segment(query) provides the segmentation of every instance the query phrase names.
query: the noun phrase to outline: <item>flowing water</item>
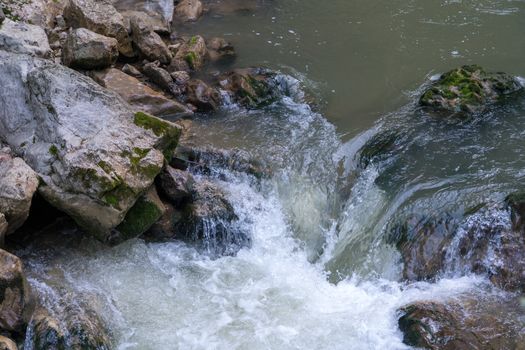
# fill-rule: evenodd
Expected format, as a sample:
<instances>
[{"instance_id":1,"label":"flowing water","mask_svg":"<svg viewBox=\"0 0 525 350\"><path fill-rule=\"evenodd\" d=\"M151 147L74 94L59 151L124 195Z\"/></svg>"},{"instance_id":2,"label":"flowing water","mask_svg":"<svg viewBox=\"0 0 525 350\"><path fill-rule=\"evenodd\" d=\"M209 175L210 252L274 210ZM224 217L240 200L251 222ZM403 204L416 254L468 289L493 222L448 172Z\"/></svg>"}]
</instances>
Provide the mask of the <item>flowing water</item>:
<instances>
[{"instance_id":1,"label":"flowing water","mask_svg":"<svg viewBox=\"0 0 525 350\"><path fill-rule=\"evenodd\" d=\"M525 1L354 1L272 0L243 2L228 0L214 2L208 15L196 25L175 28L179 31L224 36L233 42L239 54L237 66L265 64L298 78L279 77L293 94L260 111L247 111L232 105L213 116L196 117L194 126L199 142L225 148L239 147L270 166L274 175L261 181L248 175L219 168L208 177L225 189L240 219L236 224L252 236L252 245L233 256L214 259L196 247L182 242L155 243L133 240L114 248L106 248L68 228L58 234L65 247L43 241L20 253L27 262L31 283L42 292L48 305L57 301L63 292L88 295L111 327L119 349L405 349L397 324L397 308L418 300L445 300L466 295L482 298L509 297L491 286L487 279L453 270L434 283L402 283L400 255L388 242L389 228L414 213L459 215L482 202L501 201L508 193L521 188L525 178L525 100L522 94L490 109L480 119L465 121L437 120L416 109L416 98L432 75L466 62L477 62L490 69L503 70L516 75L525 75L523 60L525 52ZM365 167L359 161L361 148L369 139L386 132L395 135L394 147ZM313 109L305 103L299 85L323 102Z\"/></svg>"}]
</instances>

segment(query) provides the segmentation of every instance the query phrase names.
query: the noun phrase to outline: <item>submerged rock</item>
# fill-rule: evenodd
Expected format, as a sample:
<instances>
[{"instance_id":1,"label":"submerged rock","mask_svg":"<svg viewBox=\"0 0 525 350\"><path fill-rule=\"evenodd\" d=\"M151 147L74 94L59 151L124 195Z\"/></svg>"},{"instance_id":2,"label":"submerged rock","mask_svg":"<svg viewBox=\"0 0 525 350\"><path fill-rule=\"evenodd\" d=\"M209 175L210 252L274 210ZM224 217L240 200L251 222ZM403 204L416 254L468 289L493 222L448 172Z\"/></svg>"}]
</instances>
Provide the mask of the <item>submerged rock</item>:
<instances>
[{"instance_id":1,"label":"submerged rock","mask_svg":"<svg viewBox=\"0 0 525 350\"><path fill-rule=\"evenodd\" d=\"M49 45L48 38L44 30L40 27L26 23L12 21L6 18L0 26L0 50L16 53L26 54L37 57L47 58L51 57L52 50Z\"/></svg>"},{"instance_id":2,"label":"submerged rock","mask_svg":"<svg viewBox=\"0 0 525 350\"><path fill-rule=\"evenodd\" d=\"M219 77L219 85L231 96L232 100L248 108L259 108L271 104L276 100L277 90L271 83L270 80L275 77L275 73L265 69L259 68L250 68L246 69L236 69Z\"/></svg>"},{"instance_id":3,"label":"submerged rock","mask_svg":"<svg viewBox=\"0 0 525 350\"><path fill-rule=\"evenodd\" d=\"M507 305L503 302L498 302L475 299L442 303L427 301L417 302L399 309L402 314L398 322L405 344L419 348L440 350L451 349L522 349L525 340L518 317L512 314L520 307L514 302Z\"/></svg>"},{"instance_id":4,"label":"submerged rock","mask_svg":"<svg viewBox=\"0 0 525 350\"><path fill-rule=\"evenodd\" d=\"M123 16L115 9L110 0L69 0L64 10L64 17L68 25L74 28L85 28L102 35L117 39L119 46L119 52L126 57L133 57L134 54L127 28L125 24Z\"/></svg>"},{"instance_id":5,"label":"submerged rock","mask_svg":"<svg viewBox=\"0 0 525 350\"><path fill-rule=\"evenodd\" d=\"M180 130L175 125L143 113L137 113L116 94L97 85L93 80L65 67L27 56L10 54L0 52L0 78L7 83L8 88L0 90L0 105L4 109L0 116L0 137L37 172L41 179L39 191L48 202L71 216L82 227L103 241L107 240L110 230L119 224L140 195L150 187L164 163L164 153L170 157L178 141Z\"/></svg>"},{"instance_id":6,"label":"submerged rock","mask_svg":"<svg viewBox=\"0 0 525 350\"><path fill-rule=\"evenodd\" d=\"M217 110L220 106L222 102L222 98L220 94L217 90L200 80L196 79L188 81L186 88L186 93L187 101L196 107L200 111L205 112Z\"/></svg>"},{"instance_id":7,"label":"submerged rock","mask_svg":"<svg viewBox=\"0 0 525 350\"><path fill-rule=\"evenodd\" d=\"M71 30L68 36L62 51L62 61L64 65L74 68L85 69L100 69L108 67L115 63L119 55L118 48L118 43L116 39L104 36L83 28Z\"/></svg>"},{"instance_id":8,"label":"submerged rock","mask_svg":"<svg viewBox=\"0 0 525 350\"><path fill-rule=\"evenodd\" d=\"M234 60L236 56L235 50L232 44L223 38L216 37L207 41L208 54L210 58L210 60L215 61L221 61Z\"/></svg>"},{"instance_id":9,"label":"submerged rock","mask_svg":"<svg viewBox=\"0 0 525 350\"><path fill-rule=\"evenodd\" d=\"M359 164L362 168L366 168L370 163L377 159L382 159L390 153L396 148L396 144L400 136L398 133L389 131L381 132L371 137L359 151Z\"/></svg>"},{"instance_id":10,"label":"submerged rock","mask_svg":"<svg viewBox=\"0 0 525 350\"><path fill-rule=\"evenodd\" d=\"M149 20L145 16L134 13L133 15L130 15L129 19L133 42L144 57L151 61L155 61L157 60L164 64L169 64L172 58L171 53L167 46L157 32L155 32L155 28Z\"/></svg>"},{"instance_id":11,"label":"submerged rock","mask_svg":"<svg viewBox=\"0 0 525 350\"><path fill-rule=\"evenodd\" d=\"M101 71L91 73L92 78L101 85L117 93L137 111L143 111L150 114L161 117L165 117L186 116L194 114L189 108L175 100L170 99L141 82L137 79L116 69L112 68Z\"/></svg>"},{"instance_id":12,"label":"submerged rock","mask_svg":"<svg viewBox=\"0 0 525 350\"><path fill-rule=\"evenodd\" d=\"M4 233L11 234L24 223L28 216L33 196L37 189L39 181L36 173L20 158L12 156L7 148L0 148L0 212L3 218L1 226L6 228ZM1 233L2 229L0 229L0 237Z\"/></svg>"},{"instance_id":13,"label":"submerged rock","mask_svg":"<svg viewBox=\"0 0 525 350\"><path fill-rule=\"evenodd\" d=\"M474 113L482 111L489 104L497 101L504 96L515 92L523 88L516 78L507 74L499 72L496 73L484 71L480 66L470 65L452 70L442 75L439 80L433 83L431 87L424 92L419 101L420 105L439 112L457 112Z\"/></svg>"},{"instance_id":14,"label":"submerged rock","mask_svg":"<svg viewBox=\"0 0 525 350\"><path fill-rule=\"evenodd\" d=\"M174 17L181 21L195 21L201 16L203 12L203 8L202 4L200 0L180 0L176 6L174 10Z\"/></svg>"},{"instance_id":15,"label":"submerged rock","mask_svg":"<svg viewBox=\"0 0 525 350\"><path fill-rule=\"evenodd\" d=\"M29 286L26 279L21 260L17 257L3 250L0 250L0 330L10 332L22 332L29 319L34 307Z\"/></svg>"},{"instance_id":16,"label":"submerged rock","mask_svg":"<svg viewBox=\"0 0 525 350\"><path fill-rule=\"evenodd\" d=\"M170 71L176 71L192 69L193 70L198 70L203 67L206 61L208 55L205 40L201 36L197 35L192 37L186 42L180 46L172 61L170 65Z\"/></svg>"}]
</instances>

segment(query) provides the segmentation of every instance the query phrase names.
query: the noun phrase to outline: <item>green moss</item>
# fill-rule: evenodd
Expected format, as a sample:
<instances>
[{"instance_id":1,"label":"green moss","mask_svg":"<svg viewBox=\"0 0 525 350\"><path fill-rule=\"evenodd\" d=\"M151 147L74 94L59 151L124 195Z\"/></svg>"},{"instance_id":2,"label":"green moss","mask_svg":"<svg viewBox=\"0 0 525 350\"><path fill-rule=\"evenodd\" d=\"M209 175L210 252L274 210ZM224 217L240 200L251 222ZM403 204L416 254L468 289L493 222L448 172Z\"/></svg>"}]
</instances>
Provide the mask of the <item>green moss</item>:
<instances>
[{"instance_id":1,"label":"green moss","mask_svg":"<svg viewBox=\"0 0 525 350\"><path fill-rule=\"evenodd\" d=\"M173 127L167 122L143 112L136 112L134 118L134 124L145 129L150 130L157 136L163 136L169 133L170 129Z\"/></svg>"},{"instance_id":2,"label":"green moss","mask_svg":"<svg viewBox=\"0 0 525 350\"><path fill-rule=\"evenodd\" d=\"M194 36L190 39L189 44L192 46L196 45L198 41L198 36Z\"/></svg>"},{"instance_id":3,"label":"green moss","mask_svg":"<svg viewBox=\"0 0 525 350\"><path fill-rule=\"evenodd\" d=\"M143 233L161 217L163 213L161 209L156 204L152 202L146 197L142 196L137 201L133 207L128 212L125 218L121 224L116 229L127 238L135 237Z\"/></svg>"},{"instance_id":4,"label":"green moss","mask_svg":"<svg viewBox=\"0 0 525 350\"><path fill-rule=\"evenodd\" d=\"M197 60L198 58L196 53L192 51L190 51L185 55L184 59L192 69L195 69Z\"/></svg>"},{"instance_id":5,"label":"green moss","mask_svg":"<svg viewBox=\"0 0 525 350\"><path fill-rule=\"evenodd\" d=\"M55 157L58 157L58 149L54 144L49 147L49 153Z\"/></svg>"},{"instance_id":6,"label":"green moss","mask_svg":"<svg viewBox=\"0 0 525 350\"><path fill-rule=\"evenodd\" d=\"M113 171L112 167L106 162L102 160L97 163L97 164L102 170L108 174L111 174Z\"/></svg>"},{"instance_id":7,"label":"green moss","mask_svg":"<svg viewBox=\"0 0 525 350\"><path fill-rule=\"evenodd\" d=\"M107 204L117 209L121 209L120 204L122 202L126 202L132 198L136 196L136 193L125 183L120 178L118 184L109 190L105 192L101 195L101 199Z\"/></svg>"}]
</instances>

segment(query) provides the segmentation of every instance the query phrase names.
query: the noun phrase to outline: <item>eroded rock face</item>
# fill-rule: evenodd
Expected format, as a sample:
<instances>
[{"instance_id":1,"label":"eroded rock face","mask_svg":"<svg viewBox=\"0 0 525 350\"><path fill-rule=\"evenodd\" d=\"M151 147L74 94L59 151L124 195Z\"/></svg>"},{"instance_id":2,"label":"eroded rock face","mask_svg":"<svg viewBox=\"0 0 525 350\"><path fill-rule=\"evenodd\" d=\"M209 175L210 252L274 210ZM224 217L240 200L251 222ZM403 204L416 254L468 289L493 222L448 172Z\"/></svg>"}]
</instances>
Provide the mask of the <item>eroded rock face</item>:
<instances>
[{"instance_id":1,"label":"eroded rock face","mask_svg":"<svg viewBox=\"0 0 525 350\"><path fill-rule=\"evenodd\" d=\"M117 39L119 46L119 52L126 57L133 57L134 53L132 47L130 38L123 17L113 6L110 0L70 0L64 10L64 17L68 25L74 28L85 28L102 35Z\"/></svg>"},{"instance_id":2,"label":"eroded rock face","mask_svg":"<svg viewBox=\"0 0 525 350\"><path fill-rule=\"evenodd\" d=\"M37 189L39 181L36 173L20 158L12 156L7 148L0 148L0 213L2 213L4 224L0 223L0 227L5 227L5 233L9 234L12 233L24 223L28 216L33 196ZM9 226L7 229L7 222Z\"/></svg>"},{"instance_id":3,"label":"eroded rock face","mask_svg":"<svg viewBox=\"0 0 525 350\"><path fill-rule=\"evenodd\" d=\"M94 69L102 69L110 66L115 63L119 55L118 48L118 43L116 39L104 36L83 28L73 30L69 33L62 51L62 61L64 65L74 68L85 69L89 70Z\"/></svg>"},{"instance_id":4,"label":"eroded rock face","mask_svg":"<svg viewBox=\"0 0 525 350\"><path fill-rule=\"evenodd\" d=\"M134 13L128 17L129 19L133 42L145 58L151 61L155 61L157 60L164 64L169 64L172 58L171 53L167 46L159 35L155 32L155 28L150 21L142 15Z\"/></svg>"},{"instance_id":5,"label":"eroded rock face","mask_svg":"<svg viewBox=\"0 0 525 350\"><path fill-rule=\"evenodd\" d=\"M258 68L250 68L246 69L236 69L219 77L219 83L222 89L229 93L233 101L248 108L259 108L272 103L276 100L277 89L270 83L270 79L274 78L276 74L266 69Z\"/></svg>"},{"instance_id":6,"label":"eroded rock face","mask_svg":"<svg viewBox=\"0 0 525 350\"><path fill-rule=\"evenodd\" d=\"M186 87L186 91L187 101L193 105L196 106L199 111L206 112L216 110L219 108L222 102L222 98L219 92L202 81L197 79L189 81Z\"/></svg>"},{"instance_id":7,"label":"eroded rock face","mask_svg":"<svg viewBox=\"0 0 525 350\"><path fill-rule=\"evenodd\" d=\"M398 320L399 327L404 336L403 340L405 344L419 348L440 350L453 349L524 349L524 337L516 311L519 310L519 305L516 301L506 302L497 302L490 300L467 299L465 300L442 303L427 301L417 302L399 309L402 315Z\"/></svg>"},{"instance_id":8,"label":"eroded rock face","mask_svg":"<svg viewBox=\"0 0 525 350\"><path fill-rule=\"evenodd\" d=\"M30 289L25 276L21 260L17 257L3 250L0 250L0 330L11 332L21 332L28 320L34 306Z\"/></svg>"},{"instance_id":9,"label":"eroded rock face","mask_svg":"<svg viewBox=\"0 0 525 350\"><path fill-rule=\"evenodd\" d=\"M202 14L203 10L203 6L200 0L181 0L177 5L174 10L174 17L181 21L196 21Z\"/></svg>"},{"instance_id":10,"label":"eroded rock face","mask_svg":"<svg viewBox=\"0 0 525 350\"><path fill-rule=\"evenodd\" d=\"M0 50L16 53L26 54L37 57L48 58L51 56L52 51L49 45L47 36L44 30L40 27L26 23L20 22L15 22L5 18L0 26Z\"/></svg>"},{"instance_id":11,"label":"eroded rock face","mask_svg":"<svg viewBox=\"0 0 525 350\"><path fill-rule=\"evenodd\" d=\"M0 90L0 135L11 147L15 153L23 157L26 162L42 179L39 191L48 202L71 216L79 225L103 241L107 240L110 230L119 224L140 195L150 187L163 165L164 153L169 156L177 144L180 131L175 125L143 113L137 113L116 94L99 86L92 80L68 68L22 55L0 53L0 76L6 83L6 89Z\"/></svg>"},{"instance_id":12,"label":"eroded rock face","mask_svg":"<svg viewBox=\"0 0 525 350\"><path fill-rule=\"evenodd\" d=\"M112 68L101 71L93 72L91 76L101 85L117 93L137 111L143 111L150 114L161 117L187 116L194 114L189 108L175 100L167 98L162 94L152 89L135 78L122 72L117 69Z\"/></svg>"},{"instance_id":13,"label":"eroded rock face","mask_svg":"<svg viewBox=\"0 0 525 350\"><path fill-rule=\"evenodd\" d=\"M495 102L504 96L523 89L517 79L507 74L499 72L495 73L491 72L487 72L480 67L475 65L470 65L452 70L442 75L428 90L424 92L419 101L421 105L432 111L454 113L460 112L469 113L474 113L482 111L487 105Z\"/></svg>"}]
</instances>

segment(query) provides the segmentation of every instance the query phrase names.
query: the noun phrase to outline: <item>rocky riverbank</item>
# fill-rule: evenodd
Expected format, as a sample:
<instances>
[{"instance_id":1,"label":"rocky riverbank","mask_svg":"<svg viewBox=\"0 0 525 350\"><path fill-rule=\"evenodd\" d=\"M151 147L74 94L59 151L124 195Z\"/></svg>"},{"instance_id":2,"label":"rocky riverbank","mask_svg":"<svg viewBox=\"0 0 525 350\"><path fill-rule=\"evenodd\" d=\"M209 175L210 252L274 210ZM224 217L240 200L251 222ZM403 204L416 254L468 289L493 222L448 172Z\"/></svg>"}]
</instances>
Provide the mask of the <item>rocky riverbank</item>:
<instances>
[{"instance_id":1,"label":"rocky riverbank","mask_svg":"<svg viewBox=\"0 0 525 350\"><path fill-rule=\"evenodd\" d=\"M129 8L118 1L70 0L66 3L36 1L21 6L8 4L0 14L0 75L3 85L0 95L0 241L4 250L0 250L0 344L9 350L29 344L33 349L110 349L115 347L111 331L100 316L91 294L77 296L64 289L62 305L49 306L43 296L32 290L26 278L22 261L9 252L14 247L23 247L41 231L61 225L70 227L111 246L139 237L148 241L182 240L193 243L212 258L233 255L253 243L250 234L232 225L239 217L223 190L207 178L212 169L222 168L250 176L256 181L273 176L266 166L241 150L226 150L201 146L192 140L192 116L210 113L232 104L248 109L260 109L291 93L286 79L278 73L264 68L229 69L236 55L233 45L223 38L176 33L178 23L193 21L206 14L206 7L198 0L182 0L167 9ZM460 272L486 275L498 288L523 294L525 290L525 268L521 262L525 254L524 195L514 192L502 203L486 203L465 212L463 218L449 219L448 213L438 213L436 218L414 218L393 227L390 242L400 251L404 264L403 276L406 281L433 280L447 272L446 258L453 257ZM492 330L480 332L465 326L476 322L487 323L490 307L464 315L471 305L470 299L444 305L421 302L401 308L399 323L406 344L435 349L458 347L459 342L470 349L486 345L508 348L523 343L515 322L494 324ZM486 107L522 90L522 86L514 77L501 73L490 73L477 66L467 66L446 73L423 93L419 101L422 109L439 117L475 117ZM402 134L376 135L361 151L360 165L362 169L394 151ZM479 227L477 218L492 215L495 210L504 217L501 223ZM437 331L430 326L436 323L442 324Z\"/></svg>"}]
</instances>

